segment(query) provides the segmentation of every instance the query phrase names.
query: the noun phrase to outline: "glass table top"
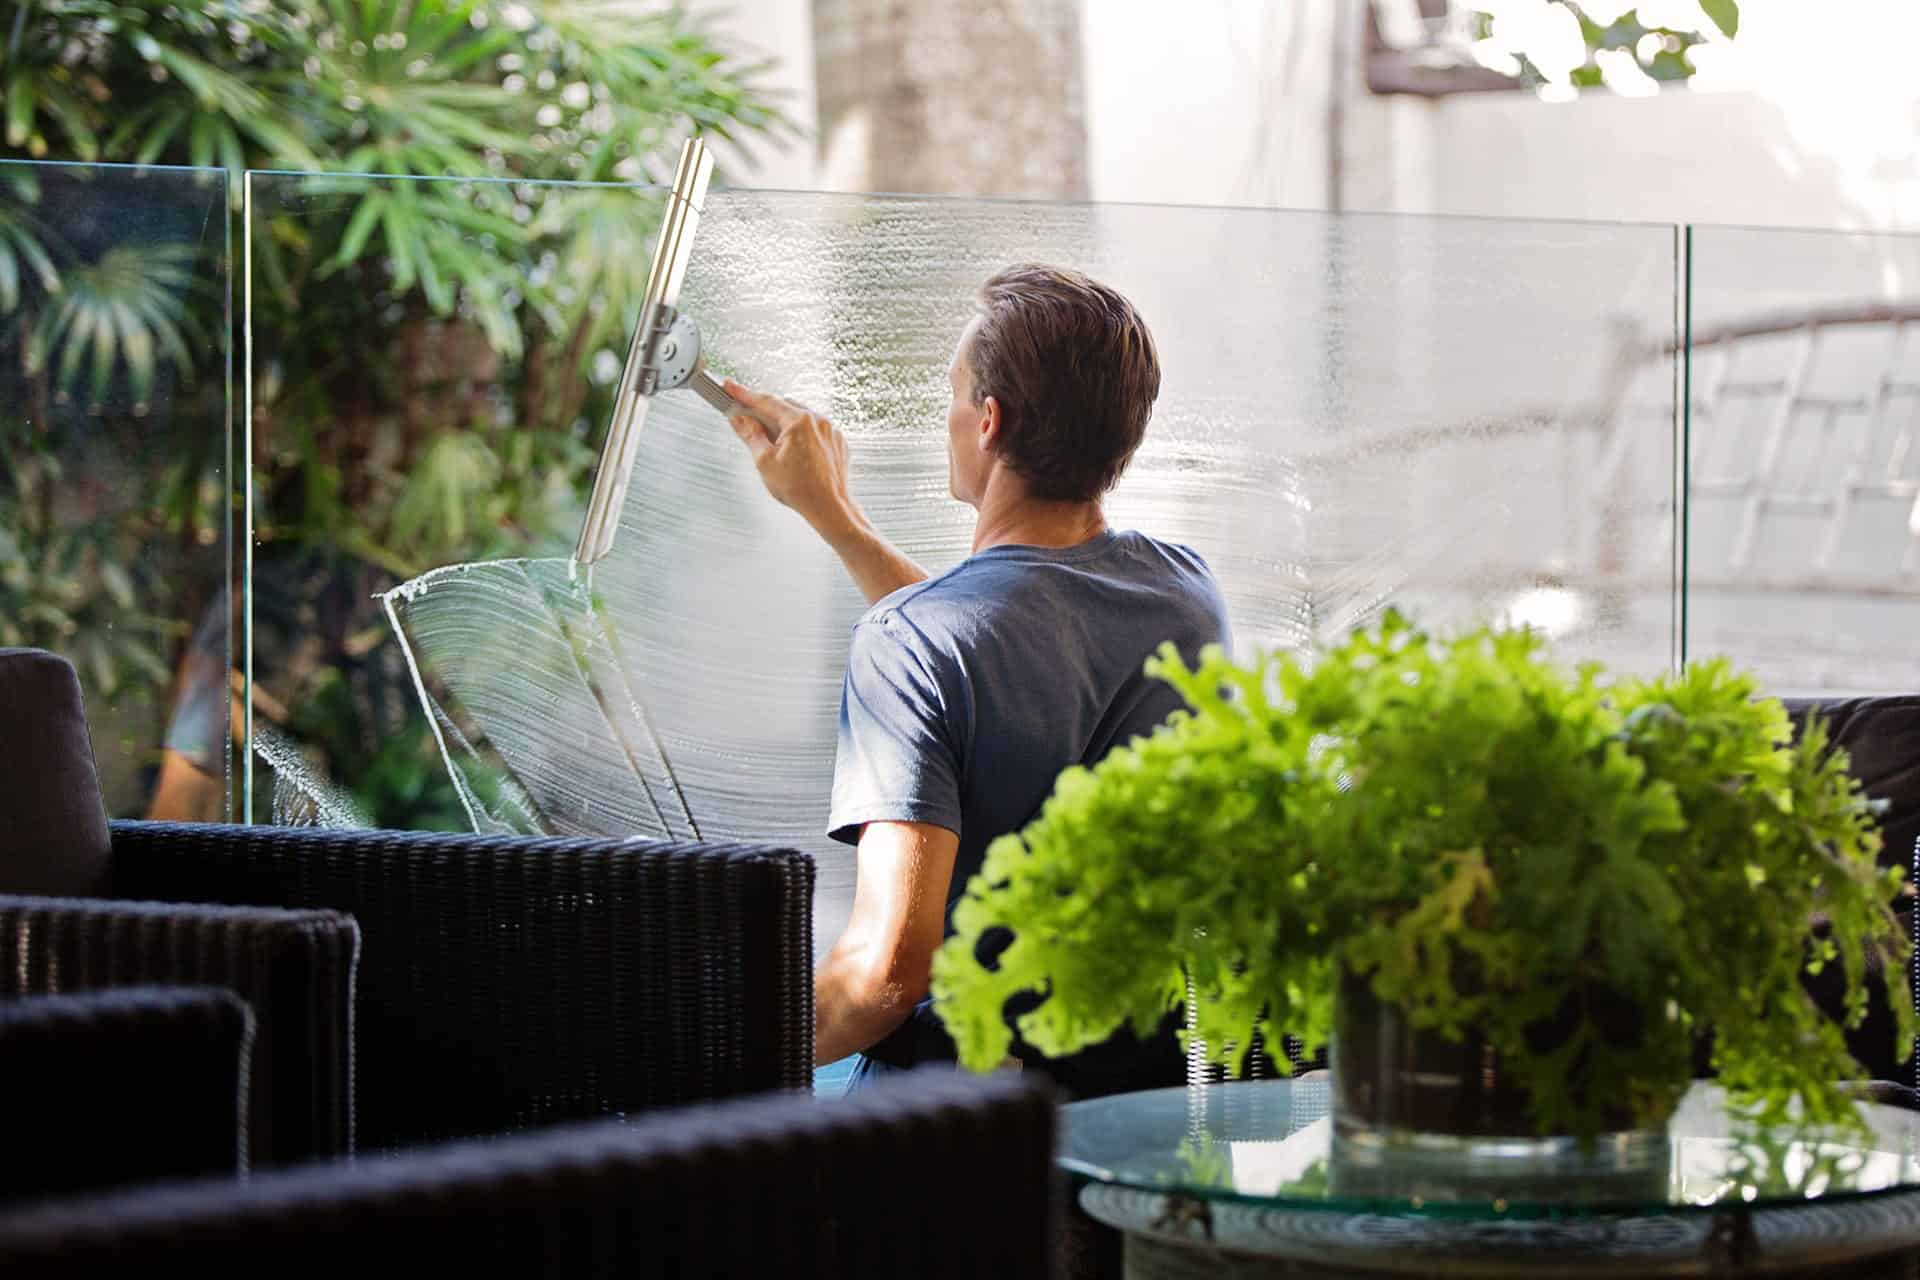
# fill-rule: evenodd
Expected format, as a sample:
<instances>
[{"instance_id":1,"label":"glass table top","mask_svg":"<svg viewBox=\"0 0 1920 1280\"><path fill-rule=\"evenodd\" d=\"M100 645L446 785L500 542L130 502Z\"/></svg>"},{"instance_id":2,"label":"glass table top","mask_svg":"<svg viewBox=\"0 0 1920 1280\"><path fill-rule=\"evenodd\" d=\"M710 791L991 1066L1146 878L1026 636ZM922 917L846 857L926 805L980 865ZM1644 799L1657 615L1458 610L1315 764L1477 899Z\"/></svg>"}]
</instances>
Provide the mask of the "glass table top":
<instances>
[{"instance_id":1,"label":"glass table top","mask_svg":"<svg viewBox=\"0 0 1920 1280\"><path fill-rule=\"evenodd\" d=\"M1501 1218L1682 1213L1832 1203L1920 1190L1920 1113L1868 1102L1856 1103L1867 1128L1864 1134L1794 1127L1766 1129L1730 1107L1722 1089L1700 1081L1685 1096L1662 1139L1619 1145L1597 1152L1431 1152L1347 1142L1332 1131L1330 1082L1323 1078L1215 1084L1126 1094L1069 1104L1062 1111L1059 1164L1092 1183L1212 1201L1235 1201L1291 1210L1325 1209L1418 1217Z\"/></svg>"}]
</instances>

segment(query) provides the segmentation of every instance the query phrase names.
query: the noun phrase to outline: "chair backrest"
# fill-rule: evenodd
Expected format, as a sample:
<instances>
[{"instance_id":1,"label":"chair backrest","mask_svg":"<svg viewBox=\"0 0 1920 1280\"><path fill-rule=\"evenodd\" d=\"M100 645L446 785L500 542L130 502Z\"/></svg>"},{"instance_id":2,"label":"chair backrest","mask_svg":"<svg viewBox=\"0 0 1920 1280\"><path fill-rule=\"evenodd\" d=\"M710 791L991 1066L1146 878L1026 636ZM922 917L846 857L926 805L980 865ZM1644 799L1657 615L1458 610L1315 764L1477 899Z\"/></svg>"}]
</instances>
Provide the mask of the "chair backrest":
<instances>
[{"instance_id":1,"label":"chair backrest","mask_svg":"<svg viewBox=\"0 0 1920 1280\"><path fill-rule=\"evenodd\" d=\"M0 999L0 1200L12 1201L199 1175L236 1175L245 1169L245 1113L254 1022L245 1003L219 988L161 987Z\"/></svg>"},{"instance_id":2,"label":"chair backrest","mask_svg":"<svg viewBox=\"0 0 1920 1280\"><path fill-rule=\"evenodd\" d=\"M932 1068L832 1102L789 1096L743 1100L649 1117L638 1123L605 1122L256 1177L244 1183L196 1184L35 1208L0 1217L0 1275L87 1278L184 1267L189 1273L318 1277L429 1264L436 1272L534 1277L660 1276L833 1278L910 1276L925 1280L1036 1280L1049 1274L1055 1185L1051 1162L1055 1110L1044 1087L1013 1073L980 1079Z\"/></svg>"},{"instance_id":3,"label":"chair backrest","mask_svg":"<svg viewBox=\"0 0 1920 1280\"><path fill-rule=\"evenodd\" d=\"M52 994L160 984L208 985L228 989L246 1002L256 1018L247 1125L251 1162L264 1165L346 1154L353 1150L353 992L360 937L353 921L337 912L0 895L0 951L9 961L0 967L0 995ZM121 1065L133 1088L141 1065L131 1060Z\"/></svg>"},{"instance_id":4,"label":"chair backrest","mask_svg":"<svg viewBox=\"0 0 1920 1280\"><path fill-rule=\"evenodd\" d=\"M812 1048L811 904L814 864L805 854L763 847L280 828L114 823L115 890L196 900L325 907L352 914L363 934L355 1035L358 1138L362 1151L810 1085Z\"/></svg>"},{"instance_id":5,"label":"chair backrest","mask_svg":"<svg viewBox=\"0 0 1920 1280\"><path fill-rule=\"evenodd\" d=\"M1815 712L1826 721L1832 742L1850 753L1850 769L1868 795L1887 804L1880 818L1884 841L1883 862L1910 870L1920 844L1920 694L1830 700L1790 699L1784 701L1797 727Z\"/></svg>"},{"instance_id":6,"label":"chair backrest","mask_svg":"<svg viewBox=\"0 0 1920 1280\"><path fill-rule=\"evenodd\" d=\"M110 860L106 818L77 675L69 661L39 649L0 648L0 892L87 896L104 892Z\"/></svg>"}]
</instances>

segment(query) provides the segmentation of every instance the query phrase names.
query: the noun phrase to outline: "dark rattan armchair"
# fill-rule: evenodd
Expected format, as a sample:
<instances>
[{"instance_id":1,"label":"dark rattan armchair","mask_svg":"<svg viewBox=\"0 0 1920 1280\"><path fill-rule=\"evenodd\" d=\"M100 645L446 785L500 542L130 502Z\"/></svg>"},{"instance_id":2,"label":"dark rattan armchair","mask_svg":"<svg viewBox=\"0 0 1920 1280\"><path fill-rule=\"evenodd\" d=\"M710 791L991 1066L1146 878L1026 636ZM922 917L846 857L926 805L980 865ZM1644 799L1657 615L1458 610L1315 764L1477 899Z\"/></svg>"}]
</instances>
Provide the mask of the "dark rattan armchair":
<instances>
[{"instance_id":1,"label":"dark rattan armchair","mask_svg":"<svg viewBox=\"0 0 1920 1280\"><path fill-rule=\"evenodd\" d=\"M352 1149L353 981L360 940L354 921L339 912L5 895L0 896L0 951L10 962L0 968L0 995L23 996L175 983L224 987L252 1009L257 1025L249 1072L250 1096L245 1132L250 1160L264 1164L346 1153ZM102 1107L117 1107L134 1097L165 1105L147 1091L138 1059L117 1061L99 1081L104 1090L114 1070L122 1077L117 1097L100 1097Z\"/></svg>"},{"instance_id":2,"label":"dark rattan armchair","mask_svg":"<svg viewBox=\"0 0 1920 1280\"><path fill-rule=\"evenodd\" d=\"M381 1148L810 1085L812 1049L811 921L812 859L797 852L749 846L123 822L111 824L112 892L120 897L332 910L356 920L362 940L352 1034L359 1148Z\"/></svg>"},{"instance_id":3,"label":"dark rattan armchair","mask_svg":"<svg viewBox=\"0 0 1920 1280\"><path fill-rule=\"evenodd\" d=\"M23 962L5 967L15 989L58 990L175 981L229 985L260 1012L253 1155L262 1164L500 1131L776 1089L806 1089L812 1076L811 859L790 851L751 847L128 822L112 824L111 899L0 897L0 946Z\"/></svg>"},{"instance_id":4,"label":"dark rattan armchair","mask_svg":"<svg viewBox=\"0 0 1920 1280\"><path fill-rule=\"evenodd\" d=\"M245 1004L225 989L172 987L124 989L86 994L0 999L0 1201L82 1192L166 1178L237 1173L243 1169L247 1066L253 1042L253 1022Z\"/></svg>"},{"instance_id":5,"label":"dark rattan armchair","mask_svg":"<svg viewBox=\"0 0 1920 1280\"><path fill-rule=\"evenodd\" d=\"M250 1126L255 1163L267 1164L502 1130L810 1084L812 1051L811 860L796 852L761 847L104 821L77 680L69 663L39 651L0 651L0 889L27 896L0 899L0 994L178 982L229 986L251 1005L259 1026Z\"/></svg>"},{"instance_id":6,"label":"dark rattan armchair","mask_svg":"<svg viewBox=\"0 0 1920 1280\"><path fill-rule=\"evenodd\" d=\"M792 1097L752 1099L662 1114L635 1125L604 1121L505 1139L264 1175L242 1184L195 1184L43 1206L0 1217L0 1273L11 1277L107 1277L149 1272L318 1278L423 1266L444 1274L582 1278L648 1276L751 1277L1039 1280L1048 1275L1056 1183L1050 1167L1055 1110L1043 1085L1011 1073L982 1079L933 1068L832 1103Z\"/></svg>"}]
</instances>

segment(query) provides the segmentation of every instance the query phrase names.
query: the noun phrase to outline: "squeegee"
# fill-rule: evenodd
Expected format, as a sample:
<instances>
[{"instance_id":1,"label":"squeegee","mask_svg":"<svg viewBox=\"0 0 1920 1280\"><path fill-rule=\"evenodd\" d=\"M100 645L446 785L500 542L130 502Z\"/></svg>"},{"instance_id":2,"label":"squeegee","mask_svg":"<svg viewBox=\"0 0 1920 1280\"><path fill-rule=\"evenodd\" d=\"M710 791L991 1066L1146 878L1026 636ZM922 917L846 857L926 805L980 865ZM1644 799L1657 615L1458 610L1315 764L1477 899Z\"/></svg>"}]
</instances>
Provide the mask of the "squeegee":
<instances>
[{"instance_id":1,"label":"squeegee","mask_svg":"<svg viewBox=\"0 0 1920 1280\"><path fill-rule=\"evenodd\" d=\"M627 354L575 556L576 563L587 566L605 557L612 549L650 399L657 392L682 388L693 391L718 411L729 416L748 411L730 396L703 363L699 330L692 319L678 311L678 302L714 163L702 139L695 136L684 143L666 205L638 321Z\"/></svg>"}]
</instances>

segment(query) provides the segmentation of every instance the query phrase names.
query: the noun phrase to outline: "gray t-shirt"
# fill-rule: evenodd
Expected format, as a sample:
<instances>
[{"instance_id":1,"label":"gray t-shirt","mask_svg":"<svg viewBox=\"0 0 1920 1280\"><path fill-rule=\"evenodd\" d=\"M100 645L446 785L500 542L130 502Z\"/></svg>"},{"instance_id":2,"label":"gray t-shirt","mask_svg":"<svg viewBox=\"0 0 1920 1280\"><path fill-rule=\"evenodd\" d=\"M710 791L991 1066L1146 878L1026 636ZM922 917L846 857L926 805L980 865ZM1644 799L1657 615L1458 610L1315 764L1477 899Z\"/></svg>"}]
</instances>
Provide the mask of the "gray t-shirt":
<instances>
[{"instance_id":1,"label":"gray t-shirt","mask_svg":"<svg viewBox=\"0 0 1920 1280\"><path fill-rule=\"evenodd\" d=\"M1209 568L1195 551L1134 532L1108 532L1070 548L1001 545L981 551L940 576L896 591L875 604L854 629L843 691L829 829L831 837L853 844L868 821L901 821L941 825L960 836L948 905L961 895L993 839L1022 827L1035 816L1062 768L1096 763L1111 747L1152 731L1184 703L1170 686L1143 673L1144 662L1169 639L1191 663L1205 643L1230 641L1224 601Z\"/></svg>"}]
</instances>

